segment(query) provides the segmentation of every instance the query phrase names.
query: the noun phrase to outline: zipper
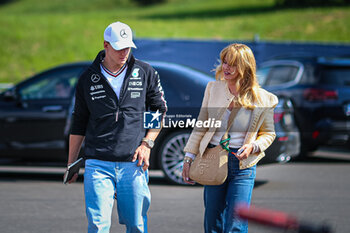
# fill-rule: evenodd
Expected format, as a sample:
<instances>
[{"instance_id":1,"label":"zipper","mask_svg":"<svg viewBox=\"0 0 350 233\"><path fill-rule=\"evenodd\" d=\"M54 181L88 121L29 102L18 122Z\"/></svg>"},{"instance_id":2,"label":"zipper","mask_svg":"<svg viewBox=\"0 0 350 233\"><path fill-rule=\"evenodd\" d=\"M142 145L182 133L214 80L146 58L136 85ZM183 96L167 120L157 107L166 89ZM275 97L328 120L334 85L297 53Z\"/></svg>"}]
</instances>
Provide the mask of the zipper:
<instances>
[{"instance_id":1,"label":"zipper","mask_svg":"<svg viewBox=\"0 0 350 233\"><path fill-rule=\"evenodd\" d=\"M117 106L116 116L115 121L118 122L119 114L119 108Z\"/></svg>"},{"instance_id":2,"label":"zipper","mask_svg":"<svg viewBox=\"0 0 350 233\"><path fill-rule=\"evenodd\" d=\"M123 83L121 87L119 99L113 88L109 82L103 74L99 71L97 71L91 68L92 72L96 73L101 76L104 81L110 89L115 97L116 102L116 106L117 110L115 116L115 121L117 122L119 118L119 113L120 113L119 109L120 103L123 97L124 97L124 93L126 88L127 81L129 80L129 77L131 70L134 66L134 62L127 62L127 68L126 73L124 78ZM134 58L133 57L129 57L130 60ZM128 56L132 56L131 54ZM99 65L100 67L100 64Z\"/></svg>"}]
</instances>

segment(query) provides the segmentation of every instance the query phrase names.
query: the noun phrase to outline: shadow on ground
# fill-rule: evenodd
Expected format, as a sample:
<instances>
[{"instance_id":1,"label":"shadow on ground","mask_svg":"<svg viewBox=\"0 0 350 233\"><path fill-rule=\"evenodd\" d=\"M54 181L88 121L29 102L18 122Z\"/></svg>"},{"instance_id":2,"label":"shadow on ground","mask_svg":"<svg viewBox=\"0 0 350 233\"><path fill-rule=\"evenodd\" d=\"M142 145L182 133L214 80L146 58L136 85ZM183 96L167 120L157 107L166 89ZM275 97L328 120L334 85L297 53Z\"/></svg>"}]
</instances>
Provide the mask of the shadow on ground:
<instances>
[{"instance_id":1,"label":"shadow on ground","mask_svg":"<svg viewBox=\"0 0 350 233\"><path fill-rule=\"evenodd\" d=\"M3 182L7 182L28 181L37 181L56 182L62 182L63 178L63 173L61 174L41 173L25 172L0 172L0 181ZM170 185L168 181L164 178L160 177L150 177L150 184L153 185ZM83 175L79 175L77 182L82 184L83 180Z\"/></svg>"},{"instance_id":2,"label":"shadow on ground","mask_svg":"<svg viewBox=\"0 0 350 233\"><path fill-rule=\"evenodd\" d=\"M290 163L330 163L334 164L339 163L339 164L344 163L349 163L350 165L350 156L349 154L349 159L336 158L326 157L311 156L309 157L298 159L294 159L289 162Z\"/></svg>"}]
</instances>

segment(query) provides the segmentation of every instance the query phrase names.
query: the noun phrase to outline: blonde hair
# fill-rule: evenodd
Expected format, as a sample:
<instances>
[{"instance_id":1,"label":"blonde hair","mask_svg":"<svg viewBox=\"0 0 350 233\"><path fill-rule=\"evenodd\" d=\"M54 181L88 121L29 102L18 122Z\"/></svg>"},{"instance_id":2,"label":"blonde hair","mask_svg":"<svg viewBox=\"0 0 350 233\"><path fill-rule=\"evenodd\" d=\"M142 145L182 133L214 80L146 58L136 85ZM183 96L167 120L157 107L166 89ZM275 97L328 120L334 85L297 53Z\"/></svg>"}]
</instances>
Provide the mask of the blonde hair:
<instances>
[{"instance_id":1,"label":"blonde hair","mask_svg":"<svg viewBox=\"0 0 350 233\"><path fill-rule=\"evenodd\" d=\"M251 49L247 46L243 44L231 44L223 49L220 54L220 64L216 68L216 75L215 73L216 80L224 80L223 70L223 66L224 60L230 66L237 66L236 72L238 72L237 80L236 85L236 89L238 93L238 104L246 108L251 109L255 108L254 104L259 100L258 93L259 86L256 75L256 63L254 55Z\"/></svg>"}]
</instances>

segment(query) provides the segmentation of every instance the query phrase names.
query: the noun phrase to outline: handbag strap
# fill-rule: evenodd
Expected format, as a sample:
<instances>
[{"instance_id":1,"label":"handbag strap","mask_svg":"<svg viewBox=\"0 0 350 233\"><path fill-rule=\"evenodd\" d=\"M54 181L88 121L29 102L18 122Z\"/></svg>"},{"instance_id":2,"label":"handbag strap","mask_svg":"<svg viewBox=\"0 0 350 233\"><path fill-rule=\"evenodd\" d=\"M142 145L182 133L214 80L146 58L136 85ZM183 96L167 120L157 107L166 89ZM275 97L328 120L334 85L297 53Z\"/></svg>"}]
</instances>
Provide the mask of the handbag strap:
<instances>
[{"instance_id":1,"label":"handbag strap","mask_svg":"<svg viewBox=\"0 0 350 233\"><path fill-rule=\"evenodd\" d=\"M231 110L231 111L228 121L227 128L225 133L222 138L222 140L224 140L228 138L228 132L230 128L233 123L234 119L239 111L240 110L240 106L239 108L235 107Z\"/></svg>"},{"instance_id":2,"label":"handbag strap","mask_svg":"<svg viewBox=\"0 0 350 233\"><path fill-rule=\"evenodd\" d=\"M236 108L234 107L231 112L229 118L226 131L221 140L219 144L221 144L222 148L228 151L230 151L229 146L230 136L228 134L229 128L230 130L232 123L233 125L234 118L235 118L237 114L240 109L241 108Z\"/></svg>"}]
</instances>

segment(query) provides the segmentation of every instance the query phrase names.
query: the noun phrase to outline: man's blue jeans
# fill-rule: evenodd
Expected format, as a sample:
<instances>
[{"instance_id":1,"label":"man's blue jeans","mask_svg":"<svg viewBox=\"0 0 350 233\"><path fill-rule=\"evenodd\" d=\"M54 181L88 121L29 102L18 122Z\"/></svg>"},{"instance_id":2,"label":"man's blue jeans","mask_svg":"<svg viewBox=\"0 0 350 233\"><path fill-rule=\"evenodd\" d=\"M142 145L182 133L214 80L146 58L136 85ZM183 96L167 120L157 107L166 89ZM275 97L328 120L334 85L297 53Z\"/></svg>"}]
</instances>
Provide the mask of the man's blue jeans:
<instances>
[{"instance_id":1,"label":"man's blue jeans","mask_svg":"<svg viewBox=\"0 0 350 233\"><path fill-rule=\"evenodd\" d=\"M216 186L204 186L204 198L205 212L204 227L206 233L244 233L248 232L248 223L236 217L234 213L234 209L237 204L242 203L250 206L250 202L256 174L256 165L250 168L239 170L239 160L233 155L229 155L228 168L228 176L224 184Z\"/></svg>"},{"instance_id":2,"label":"man's blue jeans","mask_svg":"<svg viewBox=\"0 0 350 233\"><path fill-rule=\"evenodd\" d=\"M84 185L86 212L88 220L88 233L108 233L111 225L111 221L112 211L115 198L117 201L117 207L120 224L125 224L127 233L147 233L147 212L149 208L151 196L148 186L148 171L143 171L142 168L137 166L137 162L113 162L90 159L88 159L85 164Z\"/></svg>"}]
</instances>

